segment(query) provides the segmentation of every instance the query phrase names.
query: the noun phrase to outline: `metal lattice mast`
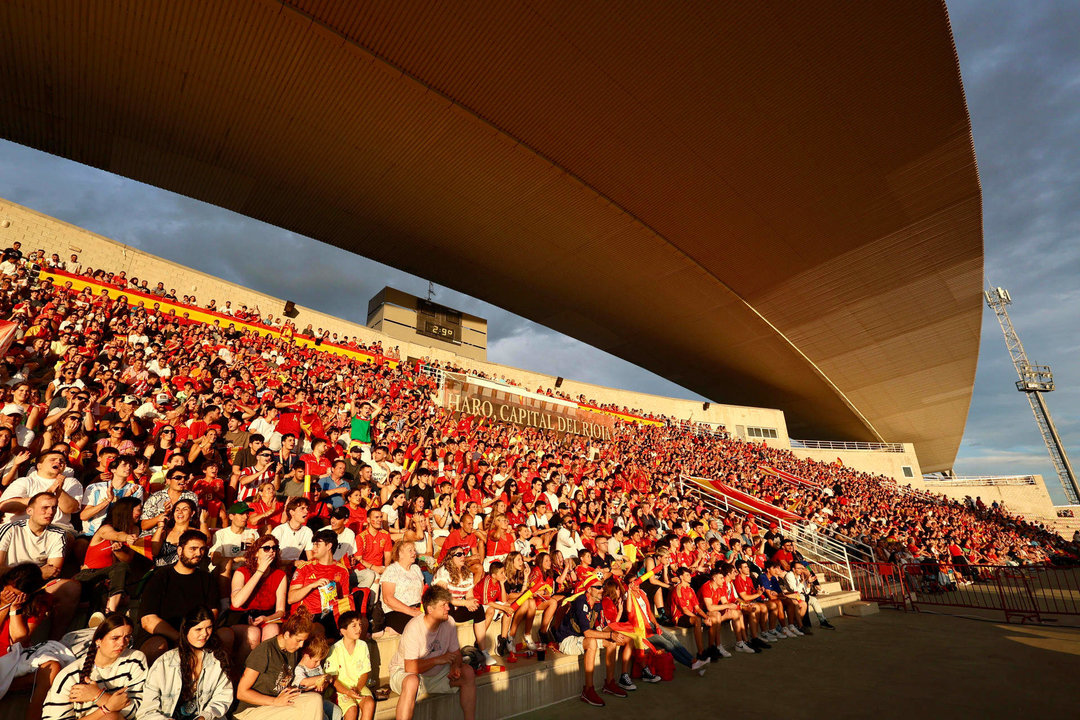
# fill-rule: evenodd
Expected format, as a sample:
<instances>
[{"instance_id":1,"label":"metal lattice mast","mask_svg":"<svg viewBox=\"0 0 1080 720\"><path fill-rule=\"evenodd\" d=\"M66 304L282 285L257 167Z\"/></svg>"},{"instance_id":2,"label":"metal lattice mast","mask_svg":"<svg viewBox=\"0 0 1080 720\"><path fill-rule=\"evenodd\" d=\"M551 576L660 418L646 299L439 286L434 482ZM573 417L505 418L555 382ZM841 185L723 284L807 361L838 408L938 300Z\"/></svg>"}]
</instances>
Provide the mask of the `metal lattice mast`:
<instances>
[{"instance_id":1,"label":"metal lattice mast","mask_svg":"<svg viewBox=\"0 0 1080 720\"><path fill-rule=\"evenodd\" d=\"M1061 485L1070 504L1080 504L1080 488L1065 450L1052 419L1043 394L1054 390L1053 374L1049 366L1031 364L1008 314L1007 305L1011 304L1011 298L1007 290L999 287L986 290L984 294L987 304L995 313L1001 327L1008 350L1019 378L1016 384L1017 389L1026 395Z\"/></svg>"}]
</instances>

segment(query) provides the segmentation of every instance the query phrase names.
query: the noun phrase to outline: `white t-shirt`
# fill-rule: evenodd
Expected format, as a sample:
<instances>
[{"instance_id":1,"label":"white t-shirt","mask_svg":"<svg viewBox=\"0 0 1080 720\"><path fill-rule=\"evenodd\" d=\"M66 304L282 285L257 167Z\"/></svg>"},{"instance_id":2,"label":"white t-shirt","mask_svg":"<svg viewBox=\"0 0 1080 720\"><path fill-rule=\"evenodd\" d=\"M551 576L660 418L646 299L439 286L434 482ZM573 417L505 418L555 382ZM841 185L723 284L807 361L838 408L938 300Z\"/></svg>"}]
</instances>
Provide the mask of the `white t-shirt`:
<instances>
[{"instance_id":1,"label":"white t-shirt","mask_svg":"<svg viewBox=\"0 0 1080 720\"><path fill-rule=\"evenodd\" d=\"M564 558L577 557L582 546L579 537L566 526L561 526L557 532L556 545L556 550L562 552Z\"/></svg>"},{"instance_id":2,"label":"white t-shirt","mask_svg":"<svg viewBox=\"0 0 1080 720\"><path fill-rule=\"evenodd\" d=\"M448 571L445 567L440 567L436 572L433 579L433 584L442 586L448 589L455 600L461 600L471 596L472 591L475 584L471 573L467 571L463 573L462 579L456 583L453 582Z\"/></svg>"},{"instance_id":3,"label":"white t-shirt","mask_svg":"<svg viewBox=\"0 0 1080 720\"><path fill-rule=\"evenodd\" d=\"M0 503L12 498L30 498L39 493L48 490L55 481L43 478L34 469L29 475L15 480L0 496ZM61 487L63 491L79 501L83 498L84 489L81 483L65 474L65 478ZM62 512L57 508L53 524L63 526L69 530L73 529L69 514ZM10 514L4 521L24 520L27 516L24 512L19 514Z\"/></svg>"},{"instance_id":4,"label":"white t-shirt","mask_svg":"<svg viewBox=\"0 0 1080 720\"><path fill-rule=\"evenodd\" d=\"M395 583L394 594L395 599L407 605L414 606L420 604L424 583L423 573L415 562L407 571L397 562L393 562L386 568L381 577L381 583ZM388 613L394 610L382 600L383 611Z\"/></svg>"},{"instance_id":5,"label":"white t-shirt","mask_svg":"<svg viewBox=\"0 0 1080 720\"><path fill-rule=\"evenodd\" d=\"M313 532L306 524L294 532L288 523L282 523L273 529L271 533L279 542L281 559L286 562L294 562L300 558L301 553L310 549Z\"/></svg>"},{"instance_id":6,"label":"white t-shirt","mask_svg":"<svg viewBox=\"0 0 1080 720\"><path fill-rule=\"evenodd\" d=\"M30 529L26 519L0 525L0 551L7 552L7 566L30 562L43 567L48 560L65 557L66 547L66 535L63 529L54 525L47 526L40 535L35 535Z\"/></svg>"},{"instance_id":7,"label":"white t-shirt","mask_svg":"<svg viewBox=\"0 0 1080 720\"><path fill-rule=\"evenodd\" d=\"M224 558L234 558L246 553L247 545L258 539L258 532L253 528L245 528L239 533L234 532L230 526L215 531L213 544L208 552L211 556L216 552L220 552Z\"/></svg>"},{"instance_id":8,"label":"white t-shirt","mask_svg":"<svg viewBox=\"0 0 1080 720\"><path fill-rule=\"evenodd\" d=\"M449 618L438 625L434 631L429 631L425 621L425 616L421 615L414 618L407 624L399 641L397 649L391 659L388 671L391 676L398 670L403 670L405 659L415 660L442 655L459 649L456 626L454 619ZM443 665L436 665L421 674L435 676L445 672Z\"/></svg>"},{"instance_id":9,"label":"white t-shirt","mask_svg":"<svg viewBox=\"0 0 1080 720\"><path fill-rule=\"evenodd\" d=\"M338 541L338 546L333 555L334 562L340 561L346 555L352 556L356 551L355 533L350 528L344 528L341 533L337 535Z\"/></svg>"}]
</instances>

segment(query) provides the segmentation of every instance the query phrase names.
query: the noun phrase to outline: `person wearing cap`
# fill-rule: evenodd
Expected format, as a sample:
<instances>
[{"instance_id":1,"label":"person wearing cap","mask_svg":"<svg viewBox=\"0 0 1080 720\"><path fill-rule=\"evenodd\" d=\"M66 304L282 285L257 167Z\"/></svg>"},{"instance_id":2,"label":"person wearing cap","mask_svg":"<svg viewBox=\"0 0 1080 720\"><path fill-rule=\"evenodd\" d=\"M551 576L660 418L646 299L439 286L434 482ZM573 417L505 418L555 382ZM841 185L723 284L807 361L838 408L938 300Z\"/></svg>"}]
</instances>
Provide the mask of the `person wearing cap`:
<instances>
[{"instance_id":1,"label":"person wearing cap","mask_svg":"<svg viewBox=\"0 0 1080 720\"><path fill-rule=\"evenodd\" d=\"M168 393L164 392L158 392L152 396L150 400L139 406L135 411L135 416L140 419L159 420L167 421L167 415L170 413L168 407L171 403L171 399Z\"/></svg>"},{"instance_id":2,"label":"person wearing cap","mask_svg":"<svg viewBox=\"0 0 1080 720\"><path fill-rule=\"evenodd\" d=\"M569 606L561 623L553 632L555 639L559 644L559 652L565 655L584 655L585 682L580 697L581 701L600 708L606 704L596 691L594 685L594 673L597 646L605 649L606 678L601 692L621 698L627 698L627 692L615 682L615 662L617 649L628 644L630 639L622 633L600 629L603 625L601 574L593 573L576 585L576 595L569 599Z\"/></svg>"},{"instance_id":3,"label":"person wearing cap","mask_svg":"<svg viewBox=\"0 0 1080 720\"><path fill-rule=\"evenodd\" d=\"M216 573L227 579L231 577L237 563L242 562L248 546L258 538L257 529L246 527L250 509L246 502L235 502L227 509L229 525L216 531L209 553Z\"/></svg>"},{"instance_id":4,"label":"person wearing cap","mask_svg":"<svg viewBox=\"0 0 1080 720\"><path fill-rule=\"evenodd\" d=\"M21 447L27 448L32 443L36 436L35 432L26 427L24 423L26 416L25 410L17 404L13 403L6 403L0 411L0 426L7 427L12 430L17 444Z\"/></svg>"}]
</instances>

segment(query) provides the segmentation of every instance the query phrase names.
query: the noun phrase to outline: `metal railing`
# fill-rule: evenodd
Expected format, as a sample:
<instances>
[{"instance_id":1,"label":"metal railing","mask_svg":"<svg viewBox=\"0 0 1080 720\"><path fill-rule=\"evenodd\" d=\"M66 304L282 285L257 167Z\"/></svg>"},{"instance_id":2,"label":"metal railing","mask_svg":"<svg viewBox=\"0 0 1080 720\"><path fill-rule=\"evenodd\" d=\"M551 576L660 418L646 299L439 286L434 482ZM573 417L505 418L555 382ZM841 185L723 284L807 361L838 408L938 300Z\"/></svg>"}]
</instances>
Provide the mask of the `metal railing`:
<instances>
[{"instance_id":1,"label":"metal railing","mask_svg":"<svg viewBox=\"0 0 1080 720\"><path fill-rule=\"evenodd\" d=\"M699 478L679 476L680 492L685 496L692 497L707 507L743 518L754 516L767 519L778 524L779 528L786 538L792 538L805 557L823 571L827 581L838 581L849 590L854 586L848 549L844 543L815 531L804 522L793 521L756 508L752 513L730 501L725 495Z\"/></svg>"},{"instance_id":2,"label":"metal railing","mask_svg":"<svg viewBox=\"0 0 1080 720\"><path fill-rule=\"evenodd\" d=\"M923 479L930 485L982 486L1028 486L1036 484L1035 476L1030 475L1008 476L956 476L942 477L929 475L924 475Z\"/></svg>"},{"instance_id":3,"label":"metal railing","mask_svg":"<svg viewBox=\"0 0 1080 720\"><path fill-rule=\"evenodd\" d=\"M849 441L825 441L790 439L790 447L796 449L819 449L842 450L865 450L898 453L904 452L903 443L884 443Z\"/></svg>"}]
</instances>

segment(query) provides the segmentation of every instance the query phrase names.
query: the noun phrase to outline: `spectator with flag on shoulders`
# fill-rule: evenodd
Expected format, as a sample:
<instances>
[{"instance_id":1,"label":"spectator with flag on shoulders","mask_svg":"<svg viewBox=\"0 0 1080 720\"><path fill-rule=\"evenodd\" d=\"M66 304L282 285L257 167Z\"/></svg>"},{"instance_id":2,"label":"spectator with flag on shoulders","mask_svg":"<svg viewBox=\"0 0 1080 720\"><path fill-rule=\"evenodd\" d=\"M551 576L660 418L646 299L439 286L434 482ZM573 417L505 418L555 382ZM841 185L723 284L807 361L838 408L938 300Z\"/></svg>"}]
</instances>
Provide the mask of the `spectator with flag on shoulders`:
<instances>
[{"instance_id":1,"label":"spectator with flag on shoulders","mask_svg":"<svg viewBox=\"0 0 1080 720\"><path fill-rule=\"evenodd\" d=\"M350 601L352 592L349 573L343 565L334 562L333 557L338 541L337 536L332 530L324 529L314 534L311 543L308 562L298 563L288 590L288 603L293 611L302 606L310 612L315 622L322 626L327 637L336 640L339 636L336 618L341 612L338 600Z\"/></svg>"}]
</instances>

